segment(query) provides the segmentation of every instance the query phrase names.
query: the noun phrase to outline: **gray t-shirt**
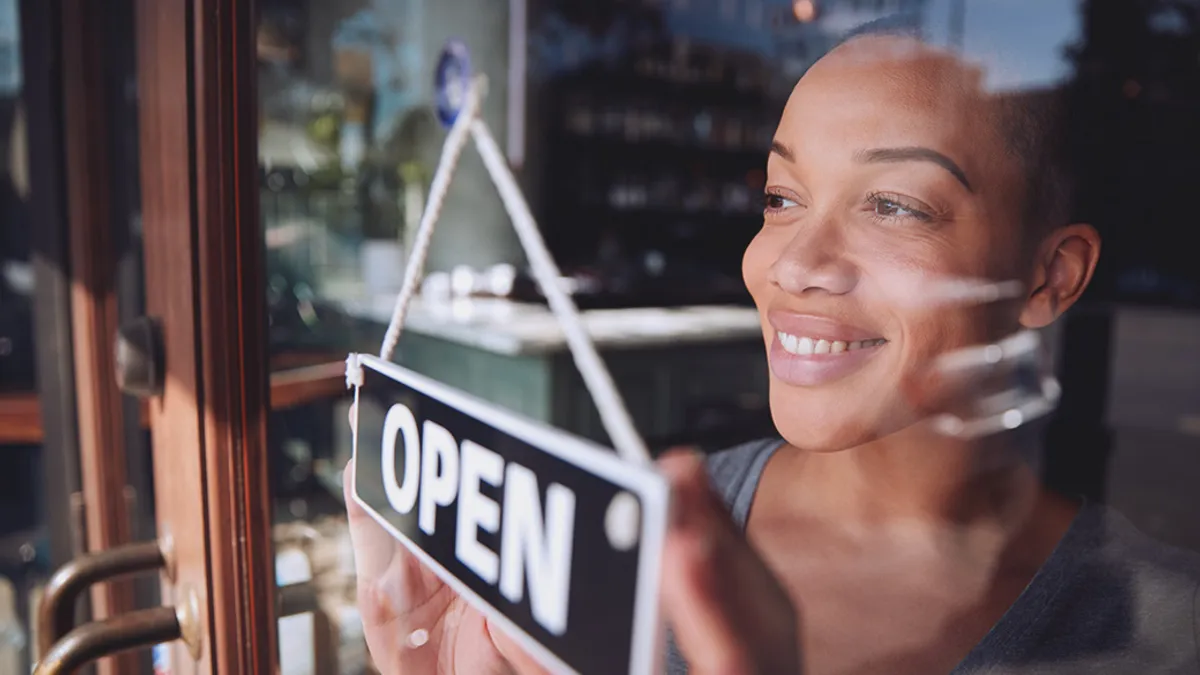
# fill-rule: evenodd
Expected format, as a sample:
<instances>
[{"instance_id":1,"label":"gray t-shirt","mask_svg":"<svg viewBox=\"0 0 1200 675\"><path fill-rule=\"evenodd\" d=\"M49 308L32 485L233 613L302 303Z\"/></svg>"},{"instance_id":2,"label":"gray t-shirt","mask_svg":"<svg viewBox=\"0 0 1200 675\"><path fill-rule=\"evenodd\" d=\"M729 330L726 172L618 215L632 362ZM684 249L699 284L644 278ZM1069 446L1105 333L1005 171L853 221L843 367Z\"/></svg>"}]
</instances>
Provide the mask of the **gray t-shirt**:
<instances>
[{"instance_id":1,"label":"gray t-shirt","mask_svg":"<svg viewBox=\"0 0 1200 675\"><path fill-rule=\"evenodd\" d=\"M1100 505L1085 504L1056 548L1013 605L950 675L1200 675L1200 556L1165 546L1141 533L1126 518ZM725 500L737 525L744 528L762 472L769 458L783 443L777 439L752 442L711 456L707 462L711 482ZM666 675L685 675L688 668L671 640L668 647Z\"/></svg>"}]
</instances>

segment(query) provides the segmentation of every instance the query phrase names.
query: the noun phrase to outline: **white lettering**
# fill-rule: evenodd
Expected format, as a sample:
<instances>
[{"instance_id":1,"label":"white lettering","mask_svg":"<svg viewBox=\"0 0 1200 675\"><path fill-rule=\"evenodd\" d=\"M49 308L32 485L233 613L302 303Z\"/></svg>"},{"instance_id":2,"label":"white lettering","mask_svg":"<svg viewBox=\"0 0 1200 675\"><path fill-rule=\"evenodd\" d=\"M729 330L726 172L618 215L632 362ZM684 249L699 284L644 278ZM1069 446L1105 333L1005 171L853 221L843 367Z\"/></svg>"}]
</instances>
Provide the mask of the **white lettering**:
<instances>
[{"instance_id":1,"label":"white lettering","mask_svg":"<svg viewBox=\"0 0 1200 675\"><path fill-rule=\"evenodd\" d=\"M433 422L426 420L423 425L420 491L418 513L418 525L422 531L431 536L435 533L437 506L449 506L456 497L458 485L459 461L457 444L452 434L443 427Z\"/></svg>"},{"instance_id":2,"label":"white lettering","mask_svg":"<svg viewBox=\"0 0 1200 675\"><path fill-rule=\"evenodd\" d=\"M457 513L458 519L456 533L456 557L489 584L496 584L499 574L499 559L496 553L479 542L477 536L479 528L492 533L497 532L500 526L500 505L480 492L480 480L499 487L504 478L504 459L497 453L470 440L464 440L461 445L460 483Z\"/></svg>"},{"instance_id":3,"label":"white lettering","mask_svg":"<svg viewBox=\"0 0 1200 675\"><path fill-rule=\"evenodd\" d=\"M542 626L555 635L564 635L567 626L575 503L575 495L571 490L559 484L551 484L547 491L545 530L543 524L536 476L531 470L516 464L509 464L506 471L501 550L501 569L500 592L513 603L521 601L526 579L529 583L532 615Z\"/></svg>"},{"instance_id":4,"label":"white lettering","mask_svg":"<svg viewBox=\"0 0 1200 675\"><path fill-rule=\"evenodd\" d=\"M409 514L416 502L419 477L420 458L420 438L416 421L411 411L403 404L395 404L389 410L385 419L382 444L382 464L383 482L387 498L392 508L401 513ZM402 435L404 446L404 479L402 484L397 483L396 450L397 435Z\"/></svg>"}]
</instances>

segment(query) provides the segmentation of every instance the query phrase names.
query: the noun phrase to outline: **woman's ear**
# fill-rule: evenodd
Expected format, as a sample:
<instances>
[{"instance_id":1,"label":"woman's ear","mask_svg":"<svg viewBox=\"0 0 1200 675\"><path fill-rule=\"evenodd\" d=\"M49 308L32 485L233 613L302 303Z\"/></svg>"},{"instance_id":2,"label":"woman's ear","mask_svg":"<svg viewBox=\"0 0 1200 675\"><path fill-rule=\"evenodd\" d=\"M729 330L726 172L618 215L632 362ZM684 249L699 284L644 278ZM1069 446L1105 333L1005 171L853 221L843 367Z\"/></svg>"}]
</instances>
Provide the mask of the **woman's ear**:
<instances>
[{"instance_id":1,"label":"woman's ear","mask_svg":"<svg viewBox=\"0 0 1200 675\"><path fill-rule=\"evenodd\" d=\"M1031 291L1020 317L1021 324L1028 328L1041 328L1051 323L1076 302L1088 285L1094 273L1101 247L1100 234L1089 224L1073 224L1053 231L1043 241L1039 248L1030 280Z\"/></svg>"}]
</instances>

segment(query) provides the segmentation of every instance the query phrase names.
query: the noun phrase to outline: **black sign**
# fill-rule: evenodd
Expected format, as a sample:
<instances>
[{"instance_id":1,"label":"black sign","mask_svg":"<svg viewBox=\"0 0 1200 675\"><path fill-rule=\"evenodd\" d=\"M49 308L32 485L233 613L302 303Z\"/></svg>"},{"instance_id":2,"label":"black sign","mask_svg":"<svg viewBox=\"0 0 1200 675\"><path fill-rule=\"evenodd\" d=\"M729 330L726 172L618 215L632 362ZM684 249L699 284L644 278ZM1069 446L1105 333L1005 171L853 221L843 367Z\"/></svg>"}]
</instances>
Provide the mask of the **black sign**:
<instances>
[{"instance_id":1,"label":"black sign","mask_svg":"<svg viewBox=\"0 0 1200 675\"><path fill-rule=\"evenodd\" d=\"M440 577L492 619L508 628L536 658L554 672L606 675L655 673L660 656L658 596L662 546L666 528L668 490L665 480L650 468L625 462L612 451L479 400L396 365L371 356L351 356L350 379L357 384L355 423L355 497L370 513Z\"/></svg>"}]
</instances>

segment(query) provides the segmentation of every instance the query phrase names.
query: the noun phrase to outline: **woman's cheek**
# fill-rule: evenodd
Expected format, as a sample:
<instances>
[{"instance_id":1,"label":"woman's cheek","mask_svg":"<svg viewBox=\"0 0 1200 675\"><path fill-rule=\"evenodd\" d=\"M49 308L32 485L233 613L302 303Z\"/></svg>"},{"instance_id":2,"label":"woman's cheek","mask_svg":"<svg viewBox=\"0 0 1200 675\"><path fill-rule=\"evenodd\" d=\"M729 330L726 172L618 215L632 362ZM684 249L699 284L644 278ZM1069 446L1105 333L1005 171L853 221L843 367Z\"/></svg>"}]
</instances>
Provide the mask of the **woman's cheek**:
<instances>
[{"instance_id":1,"label":"woman's cheek","mask_svg":"<svg viewBox=\"0 0 1200 675\"><path fill-rule=\"evenodd\" d=\"M764 299L763 294L769 284L769 271L780 253L786 245L786 241L780 240L778 232L771 230L769 226L764 226L749 243L743 256L742 266L743 280L756 303L761 303Z\"/></svg>"}]
</instances>

